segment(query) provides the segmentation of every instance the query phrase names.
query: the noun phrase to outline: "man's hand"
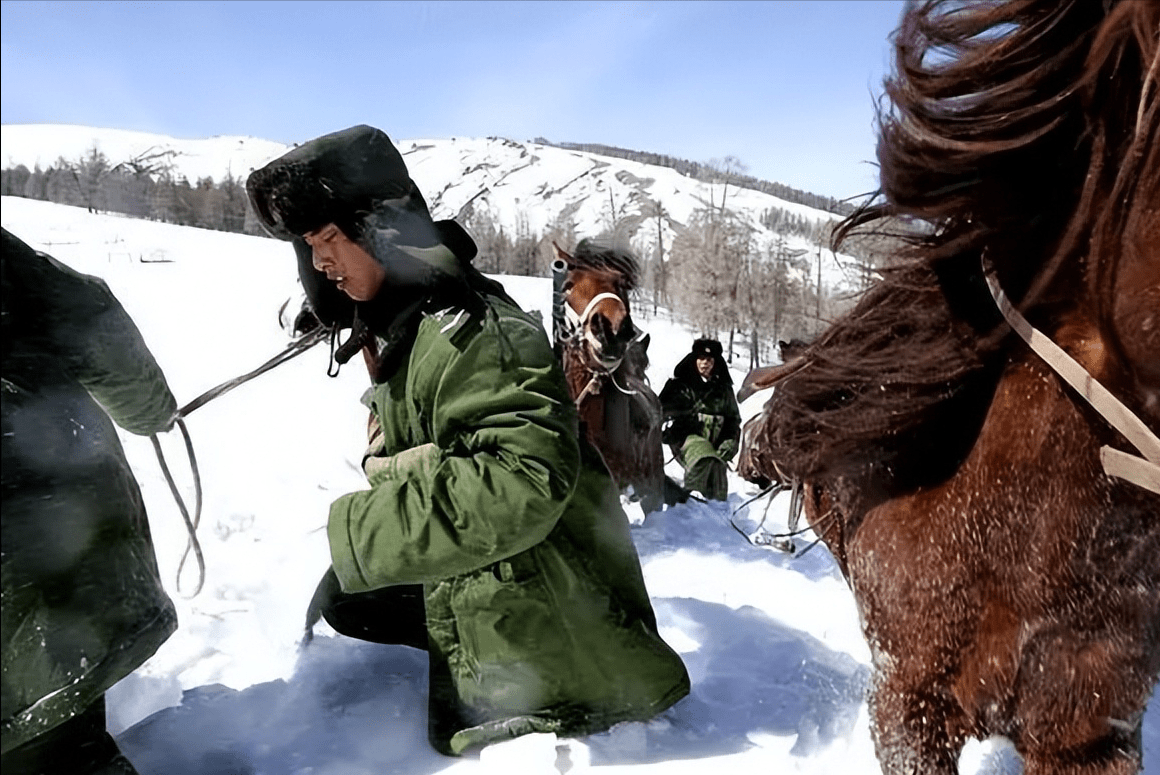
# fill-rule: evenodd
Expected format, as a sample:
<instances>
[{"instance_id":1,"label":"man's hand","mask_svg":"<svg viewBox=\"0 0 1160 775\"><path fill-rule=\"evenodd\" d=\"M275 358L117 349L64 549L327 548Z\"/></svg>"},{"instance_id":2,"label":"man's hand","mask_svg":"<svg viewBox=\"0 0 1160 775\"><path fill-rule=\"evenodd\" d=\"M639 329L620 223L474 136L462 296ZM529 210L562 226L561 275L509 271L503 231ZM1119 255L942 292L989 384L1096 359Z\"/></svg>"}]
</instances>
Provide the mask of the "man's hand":
<instances>
[{"instance_id":1,"label":"man's hand","mask_svg":"<svg viewBox=\"0 0 1160 775\"><path fill-rule=\"evenodd\" d=\"M703 430L702 436L711 441L716 438L724 423L724 416L702 413L698 413L697 417Z\"/></svg>"},{"instance_id":2,"label":"man's hand","mask_svg":"<svg viewBox=\"0 0 1160 775\"><path fill-rule=\"evenodd\" d=\"M369 479L372 472L380 469L384 459L383 454L385 446L384 435L375 410L371 410L368 417L367 428L368 445L362 458L362 468Z\"/></svg>"}]
</instances>

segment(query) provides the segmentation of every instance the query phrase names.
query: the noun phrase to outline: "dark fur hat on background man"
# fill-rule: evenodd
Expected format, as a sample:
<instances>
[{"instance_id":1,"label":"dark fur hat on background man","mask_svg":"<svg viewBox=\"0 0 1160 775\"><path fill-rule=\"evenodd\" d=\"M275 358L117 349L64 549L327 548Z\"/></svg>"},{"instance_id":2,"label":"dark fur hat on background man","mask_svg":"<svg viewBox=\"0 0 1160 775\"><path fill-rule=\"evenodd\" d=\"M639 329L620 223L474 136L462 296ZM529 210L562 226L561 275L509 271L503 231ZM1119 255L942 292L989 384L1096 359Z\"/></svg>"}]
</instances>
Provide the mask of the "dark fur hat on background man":
<instances>
[{"instance_id":1,"label":"dark fur hat on background man","mask_svg":"<svg viewBox=\"0 0 1160 775\"><path fill-rule=\"evenodd\" d=\"M690 352L680 362L674 370L674 377L684 380L700 379L696 365L696 359L703 357L713 358L714 366L710 379L732 385L732 379L729 373L728 366L723 357L723 347L720 341L707 338L699 338L694 341Z\"/></svg>"}]
</instances>

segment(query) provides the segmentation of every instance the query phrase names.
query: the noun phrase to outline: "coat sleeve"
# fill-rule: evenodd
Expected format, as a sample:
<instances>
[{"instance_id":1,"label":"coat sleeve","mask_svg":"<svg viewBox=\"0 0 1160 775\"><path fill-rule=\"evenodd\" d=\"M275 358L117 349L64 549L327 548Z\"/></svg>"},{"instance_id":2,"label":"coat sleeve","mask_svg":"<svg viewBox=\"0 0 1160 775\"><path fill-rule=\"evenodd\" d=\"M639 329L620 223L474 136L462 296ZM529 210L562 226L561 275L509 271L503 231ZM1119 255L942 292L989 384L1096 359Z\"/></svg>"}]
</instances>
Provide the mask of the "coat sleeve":
<instances>
[{"instance_id":1,"label":"coat sleeve","mask_svg":"<svg viewBox=\"0 0 1160 775\"><path fill-rule=\"evenodd\" d=\"M700 433L700 427L696 417L695 401L691 393L679 378L673 377L668 380L660 396L665 420L668 425L664 435L664 443L682 444L687 436L693 433Z\"/></svg>"},{"instance_id":2,"label":"coat sleeve","mask_svg":"<svg viewBox=\"0 0 1160 775\"><path fill-rule=\"evenodd\" d=\"M147 435L170 428L177 406L164 375L133 321L102 279L77 272L44 253L36 252L21 243L7 259L18 271L28 295L19 314L28 315L26 330L31 330L45 352L58 360L60 366L88 390L118 425L134 434ZM11 248L6 237L5 251Z\"/></svg>"},{"instance_id":3,"label":"coat sleeve","mask_svg":"<svg viewBox=\"0 0 1160 775\"><path fill-rule=\"evenodd\" d=\"M722 441L731 441L736 445L740 438L741 424L741 417L738 403L730 385L724 391L723 403L724 415L725 419L722 431Z\"/></svg>"},{"instance_id":4,"label":"coat sleeve","mask_svg":"<svg viewBox=\"0 0 1160 775\"><path fill-rule=\"evenodd\" d=\"M406 399L422 420L423 436L434 440L392 456L371 474L371 490L346 494L332 505L328 529L334 568L345 592L356 592L394 584L430 582L468 573L526 550L544 540L562 514L579 477L580 458L574 412L543 329L519 319L514 326L505 323L506 334L498 331L499 322L490 321L462 352L423 328L416 341Z\"/></svg>"}]
</instances>

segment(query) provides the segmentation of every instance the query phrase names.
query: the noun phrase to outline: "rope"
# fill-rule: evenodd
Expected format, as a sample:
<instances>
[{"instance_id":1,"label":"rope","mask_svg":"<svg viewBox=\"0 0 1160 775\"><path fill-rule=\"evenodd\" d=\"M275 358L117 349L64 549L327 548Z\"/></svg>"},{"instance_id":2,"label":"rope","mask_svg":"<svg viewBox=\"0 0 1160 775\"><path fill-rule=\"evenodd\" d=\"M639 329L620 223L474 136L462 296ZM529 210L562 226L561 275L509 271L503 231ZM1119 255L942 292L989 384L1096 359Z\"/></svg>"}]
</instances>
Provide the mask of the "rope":
<instances>
[{"instance_id":1,"label":"rope","mask_svg":"<svg viewBox=\"0 0 1160 775\"><path fill-rule=\"evenodd\" d=\"M196 535L196 531L199 525L202 511L202 490L199 472L190 436L183 420L179 418L175 422L182 432L191 468L195 490L195 512L192 518L186 505L179 492L165 459L158 437L155 433L150 437L160 466L185 523L187 534L187 544L179 565L176 576L176 587L181 592L181 579L184 567L191 549L194 553L198 568L198 581L195 590L187 598L197 597L205 582L205 563L201 547Z\"/></svg>"},{"instance_id":2,"label":"rope","mask_svg":"<svg viewBox=\"0 0 1160 775\"><path fill-rule=\"evenodd\" d=\"M639 391L631 389L623 388L616 382L614 371L609 371L608 376L610 381L622 394L631 396L639 394ZM637 340L633 340L634 343Z\"/></svg>"},{"instance_id":3,"label":"rope","mask_svg":"<svg viewBox=\"0 0 1160 775\"><path fill-rule=\"evenodd\" d=\"M733 510L731 517L734 516L743 508L772 492L774 497L786 488L780 483L774 483L765 488L749 499L740 504L737 508ZM768 503L765 511L768 511ZM770 503L773 501L771 497ZM762 526L759 523L758 527ZM764 522L764 515L762 522Z\"/></svg>"},{"instance_id":4,"label":"rope","mask_svg":"<svg viewBox=\"0 0 1160 775\"><path fill-rule=\"evenodd\" d=\"M741 509L767 495L773 493L767 502L757 529L761 529L768 515L768 511L775 497L787 488L779 482L775 482L733 510L729 519L731 527L745 538L748 544L762 548L773 546L799 557L803 556L820 542L830 523L836 519L837 513L832 509L814 525L808 525L799 529L791 529L785 532L767 534L768 542L758 542L736 524L734 518ZM804 534L812 530L817 537L800 552L795 552L792 548L784 549L775 539L788 539ZM796 525L799 517L802 506L802 493L800 483L795 482L792 488L792 492L789 519L790 525Z\"/></svg>"},{"instance_id":5,"label":"rope","mask_svg":"<svg viewBox=\"0 0 1160 775\"><path fill-rule=\"evenodd\" d=\"M335 336L330 329L318 327L295 340L281 352L252 371L223 383L205 392L183 407L175 414L174 421L183 418L210 401L303 353L329 336L333 344Z\"/></svg>"},{"instance_id":6,"label":"rope","mask_svg":"<svg viewBox=\"0 0 1160 775\"><path fill-rule=\"evenodd\" d=\"M198 568L198 580L195 590L187 598L196 597L203 588L205 579L205 561L196 533L201 517L203 502L201 479L191 438L184 421L185 417L210 401L299 355L330 336L332 347L338 331L319 327L292 342L287 348L254 370L219 385L205 392L178 410L172 419L181 431L190 465L195 491L195 509L192 517L178 489L168 466L158 437L155 433L150 437L161 469L185 523L187 535L187 544L180 561L176 576L177 590L181 592L181 580L190 552L194 553Z\"/></svg>"}]
</instances>

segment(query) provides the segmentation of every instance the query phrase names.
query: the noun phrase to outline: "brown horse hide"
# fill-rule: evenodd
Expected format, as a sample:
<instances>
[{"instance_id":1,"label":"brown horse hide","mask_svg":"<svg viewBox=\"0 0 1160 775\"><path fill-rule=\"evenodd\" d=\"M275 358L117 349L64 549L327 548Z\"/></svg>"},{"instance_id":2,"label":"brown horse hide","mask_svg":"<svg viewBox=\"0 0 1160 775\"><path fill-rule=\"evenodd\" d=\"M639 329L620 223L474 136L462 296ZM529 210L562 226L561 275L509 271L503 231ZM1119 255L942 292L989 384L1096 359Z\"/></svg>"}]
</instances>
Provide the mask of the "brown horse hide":
<instances>
[{"instance_id":1,"label":"brown horse hide","mask_svg":"<svg viewBox=\"0 0 1160 775\"><path fill-rule=\"evenodd\" d=\"M1008 737L1022 758L1025 775L1126 775L1142 769L1141 719L1160 672L1160 495L1103 463L1104 450L1130 458L1143 469L1160 461L1160 313L1160 3L1129 0L1013 0L908 4L894 39L896 55L878 147L883 198L849 218L837 237L903 217L923 224L854 307L810 345L799 368L781 374L758 422L746 429L743 474L754 480L805 482L805 515L839 562L853 591L872 656L871 730L884 773L951 775L967 738ZM1032 350L987 287L988 272L1036 334L1060 347L1083 371L1073 381L1041 345ZM1106 401L1088 402L1101 384L1141 430L1129 432Z\"/></svg>"}]
</instances>

